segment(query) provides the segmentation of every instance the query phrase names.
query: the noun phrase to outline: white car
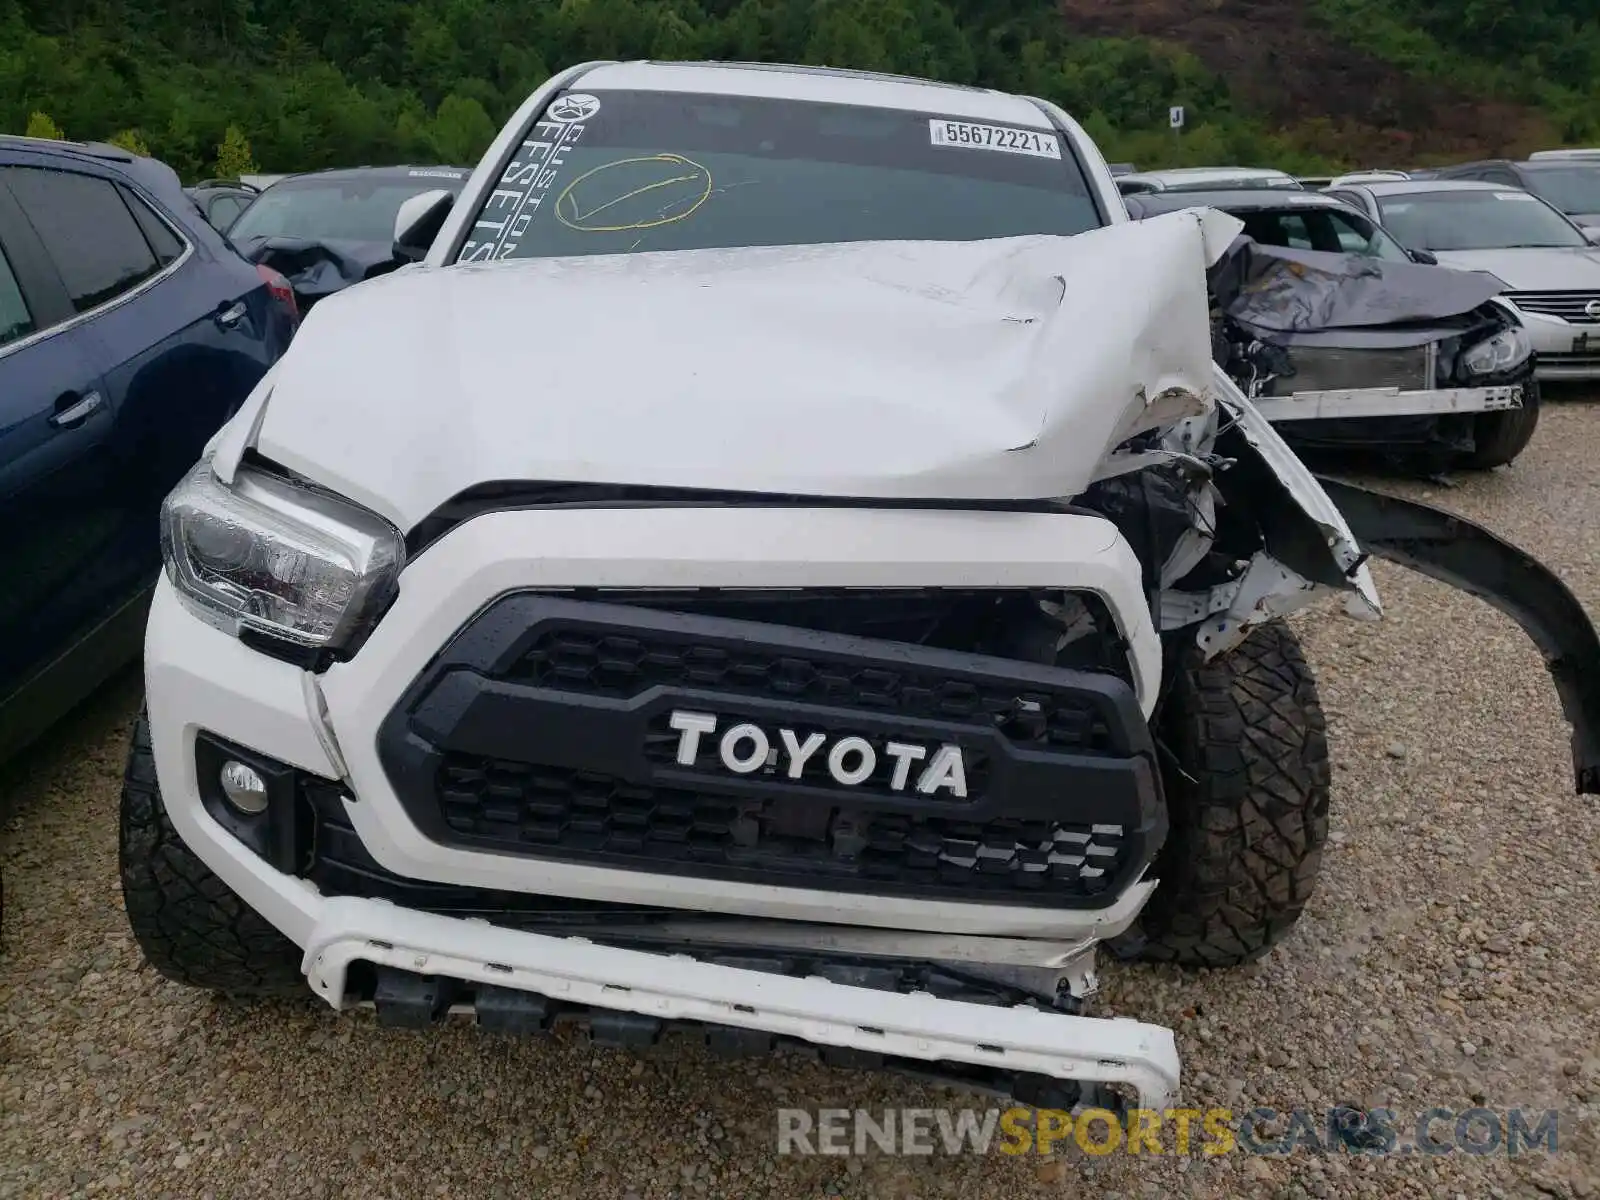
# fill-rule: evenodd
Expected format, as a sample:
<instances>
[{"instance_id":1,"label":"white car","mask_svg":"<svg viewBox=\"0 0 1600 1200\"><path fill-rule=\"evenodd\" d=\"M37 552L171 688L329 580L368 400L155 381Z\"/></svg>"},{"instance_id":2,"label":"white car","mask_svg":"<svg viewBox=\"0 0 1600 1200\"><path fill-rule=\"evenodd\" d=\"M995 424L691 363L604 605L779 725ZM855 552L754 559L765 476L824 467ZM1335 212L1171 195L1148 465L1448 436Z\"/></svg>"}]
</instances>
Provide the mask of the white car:
<instances>
[{"instance_id":1,"label":"white car","mask_svg":"<svg viewBox=\"0 0 1600 1200\"><path fill-rule=\"evenodd\" d=\"M1214 190L1263 187L1297 189L1304 187L1299 180L1285 172L1277 169L1223 166L1176 168L1122 174L1115 177L1120 194L1127 195L1154 192Z\"/></svg>"},{"instance_id":2,"label":"white car","mask_svg":"<svg viewBox=\"0 0 1600 1200\"><path fill-rule=\"evenodd\" d=\"M1523 190L1485 182L1461 180L1413 180L1369 183L1330 189L1328 193L1366 210L1411 250L1427 252L1445 266L1488 272L1505 282L1503 297L1518 313L1537 353L1536 375L1541 380L1600 380L1600 247L1600 229L1585 231L1547 202Z\"/></svg>"},{"instance_id":3,"label":"white car","mask_svg":"<svg viewBox=\"0 0 1600 1200\"><path fill-rule=\"evenodd\" d=\"M1376 169L1349 173L1332 178L1324 187L1337 188L1359 183L1404 180L1410 179L1410 175L1403 171L1383 169Z\"/></svg>"},{"instance_id":4,"label":"white car","mask_svg":"<svg viewBox=\"0 0 1600 1200\"><path fill-rule=\"evenodd\" d=\"M1393 553L1492 594L1534 576L1545 590L1512 606L1576 671L1600 671L1600 641L1561 585L1500 542L1442 513L1344 486L1338 506L1212 362L1205 273L1240 227L1215 211L1129 223L1104 160L1071 117L1043 100L855 72L710 64L590 63L555 74L510 119L460 195L408 201L395 240L426 260L331 296L163 508L165 566L146 634L147 712L131 747L120 834L126 912L147 959L175 980L245 995L300 990L410 1026L464 1010L492 1030L536 1030L576 1013L600 1040L638 1045L685 1021L723 1050L759 1052L784 1039L821 1047L830 1061L905 1066L1052 1106L1108 1101L1116 1083L1157 1109L1177 1094L1180 1064L1169 1029L1086 1014L1099 941L1150 959L1219 967L1252 959L1286 935L1310 895L1328 828L1329 756L1315 682L1282 615L1326 594L1376 613L1366 553ZM1578 700L1580 787L1600 790L1599 718ZM1360 546L1340 505L1366 523Z\"/></svg>"}]
</instances>

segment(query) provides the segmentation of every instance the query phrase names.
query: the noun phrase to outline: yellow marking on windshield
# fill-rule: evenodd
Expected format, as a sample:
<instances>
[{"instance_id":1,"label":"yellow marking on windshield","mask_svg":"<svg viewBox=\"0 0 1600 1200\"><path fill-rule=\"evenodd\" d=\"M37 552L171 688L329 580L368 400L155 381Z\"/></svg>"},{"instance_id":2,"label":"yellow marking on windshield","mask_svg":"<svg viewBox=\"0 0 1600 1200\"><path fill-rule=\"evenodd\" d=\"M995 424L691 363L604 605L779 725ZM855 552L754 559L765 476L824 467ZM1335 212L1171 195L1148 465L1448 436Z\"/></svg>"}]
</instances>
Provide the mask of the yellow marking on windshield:
<instances>
[{"instance_id":1,"label":"yellow marking on windshield","mask_svg":"<svg viewBox=\"0 0 1600 1200\"><path fill-rule=\"evenodd\" d=\"M617 160L599 165L574 178L556 197L555 216L564 225L580 232L620 232L650 229L684 220L698 210L711 195L713 188L711 174L705 166L680 155L668 153ZM638 164L658 164L672 168L691 169L635 188L594 205L586 211L580 212L574 191L579 185L608 170ZM678 201L671 201L655 218L612 225L588 224L596 215L627 201L656 190L683 184L692 185L699 181L699 192L681 212L666 213Z\"/></svg>"}]
</instances>

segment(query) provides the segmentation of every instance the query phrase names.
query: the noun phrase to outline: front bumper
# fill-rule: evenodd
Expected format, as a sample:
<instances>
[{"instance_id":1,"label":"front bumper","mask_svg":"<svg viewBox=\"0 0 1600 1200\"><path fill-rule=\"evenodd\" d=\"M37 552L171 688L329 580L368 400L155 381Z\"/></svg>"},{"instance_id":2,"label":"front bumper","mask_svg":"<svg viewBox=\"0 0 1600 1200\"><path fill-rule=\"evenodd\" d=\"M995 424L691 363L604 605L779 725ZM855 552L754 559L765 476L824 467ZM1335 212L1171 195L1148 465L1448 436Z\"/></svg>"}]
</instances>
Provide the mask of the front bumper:
<instances>
[{"instance_id":1,"label":"front bumper","mask_svg":"<svg viewBox=\"0 0 1600 1200\"><path fill-rule=\"evenodd\" d=\"M1600 322L1575 325L1557 317L1517 310L1518 315L1532 343L1536 356L1536 378L1542 381L1583 381L1600 379Z\"/></svg>"},{"instance_id":2,"label":"front bumper","mask_svg":"<svg viewBox=\"0 0 1600 1200\"><path fill-rule=\"evenodd\" d=\"M1473 388L1458 387L1415 390L1403 390L1397 387L1365 388L1296 392L1286 396L1260 397L1254 400L1258 410L1272 422L1311 420L1366 419L1464 414L1497 411L1521 407L1523 390L1518 384Z\"/></svg>"},{"instance_id":3,"label":"front bumper","mask_svg":"<svg viewBox=\"0 0 1600 1200\"><path fill-rule=\"evenodd\" d=\"M809 1043L922 1062L945 1062L991 1068L1008 1076L1037 1076L1083 1083L1120 1083L1136 1088L1141 1108L1164 1110L1176 1099L1180 1072L1172 1031L1131 1020L1067 1016L1018 1005L999 1019L993 1006L940 998L924 993L896 994L814 978L790 978L676 956L668 957L600 945L574 938L554 938L405 910L372 900L337 898L325 901L307 942L304 967L314 991L340 1008L350 965L362 961L409 972L534 993L560 1001L634 1013L663 1021L689 1020L790 1037Z\"/></svg>"},{"instance_id":4,"label":"front bumper","mask_svg":"<svg viewBox=\"0 0 1600 1200\"><path fill-rule=\"evenodd\" d=\"M841 888L795 879L782 885L508 852L506 847L440 839L416 821L382 757L383 726L442 648L496 597L526 587L640 586L666 579L727 586L736 584L882 586L914 576L933 586L1063 586L1097 592L1122 619L1140 703L1152 702L1160 665L1130 550L1098 519L1044 514L951 519L949 514L743 512L618 512L509 513L479 518L448 534L408 567L397 602L356 656L318 676L255 652L192 615L164 580L153 603L145 650L150 723L159 781L171 820L186 844L243 899L305 951L304 968L316 992L337 1007L359 999L348 986L355 962L676 1020L695 1019L894 1057L1136 1086L1143 1105L1160 1108L1176 1091L1178 1070L1172 1034L1162 1028L1018 1007L997 1023L993 1006L749 970L493 924L412 901L432 887L572 900L841 931L841 945L877 936L903 939L928 955L982 961L989 942L996 962L1055 965L1130 926L1155 883L1132 876L1095 908ZM315 778L343 810L340 833L359 845L368 873L407 884L392 896L334 894L302 872L280 869L221 824L204 800L195 748L203 732ZM744 555L717 555L719 537L733 539ZM662 548L700 546L692 563ZM935 529L942 566L930 564ZM673 521L686 521L685 536L672 537Z\"/></svg>"}]
</instances>

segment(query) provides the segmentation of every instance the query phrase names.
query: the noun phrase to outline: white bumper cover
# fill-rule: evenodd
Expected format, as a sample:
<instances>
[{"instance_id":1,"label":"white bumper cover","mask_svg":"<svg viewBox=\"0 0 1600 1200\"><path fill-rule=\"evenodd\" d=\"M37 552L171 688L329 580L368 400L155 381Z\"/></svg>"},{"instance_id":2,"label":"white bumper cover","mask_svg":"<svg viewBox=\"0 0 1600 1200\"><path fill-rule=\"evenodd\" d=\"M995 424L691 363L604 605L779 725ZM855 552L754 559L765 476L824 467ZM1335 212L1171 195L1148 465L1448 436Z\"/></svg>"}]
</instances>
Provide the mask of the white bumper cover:
<instances>
[{"instance_id":1,"label":"white bumper cover","mask_svg":"<svg viewBox=\"0 0 1600 1200\"><path fill-rule=\"evenodd\" d=\"M356 657L318 676L260 654L194 616L164 579L152 607L145 651L149 715L158 776L170 818L184 842L244 900L305 951L304 969L316 993L341 1007L347 967L358 960L671 1019L696 1019L891 1055L1135 1086L1148 1107L1172 1100L1179 1075L1173 1036L1158 1026L1017 1009L1002 1019L988 1006L784 977L512 930L363 899L327 896L255 856L205 812L196 775L194 740L200 730L347 786L346 812L369 853L385 868L409 879L671 907L685 911L939 935L1037 940L1041 962L1129 927L1155 884L1147 879L1130 887L1107 908L1091 912L863 895L724 882L548 861L440 845L425 837L408 818L376 755L377 726L429 660L487 602L513 588L593 586L1060 586L1098 591L1121 620L1146 713L1159 685L1159 652L1133 553L1108 522L1076 514L724 509L511 511L473 519L447 535L406 568L399 597Z\"/></svg>"},{"instance_id":2,"label":"white bumper cover","mask_svg":"<svg viewBox=\"0 0 1600 1200\"><path fill-rule=\"evenodd\" d=\"M1556 316L1526 312L1518 308L1517 312L1538 356L1535 374L1541 380L1566 381L1582 381L1600 378L1600 322L1586 323L1571 323Z\"/></svg>"},{"instance_id":3,"label":"white bumper cover","mask_svg":"<svg viewBox=\"0 0 1600 1200\"><path fill-rule=\"evenodd\" d=\"M1172 1031L1132 1020L1065 1016L1020 1006L1001 1012L992 1006L942 999L924 993L896 994L814 978L792 978L736 968L603 946L578 938L556 938L398 908L380 901L336 897L325 901L305 949L304 969L316 993L340 1008L346 971L357 959L413 972L535 992L556 1000L627 1011L666 1020L690 1020L753 1029L822 1045L844 1047L924 1061L947 1061L1085 1082L1130 1084L1138 1090L1140 1107L1163 1110L1177 1098L1180 1068Z\"/></svg>"}]
</instances>

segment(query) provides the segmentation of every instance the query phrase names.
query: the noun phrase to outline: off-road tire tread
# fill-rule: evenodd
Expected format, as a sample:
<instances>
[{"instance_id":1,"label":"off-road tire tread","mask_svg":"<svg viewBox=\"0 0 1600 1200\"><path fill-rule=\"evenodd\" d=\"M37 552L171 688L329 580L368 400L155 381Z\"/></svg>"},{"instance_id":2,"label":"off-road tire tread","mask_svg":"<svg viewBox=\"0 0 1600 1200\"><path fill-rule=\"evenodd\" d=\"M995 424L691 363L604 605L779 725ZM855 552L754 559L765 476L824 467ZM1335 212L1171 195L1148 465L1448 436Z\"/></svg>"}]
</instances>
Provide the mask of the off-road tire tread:
<instances>
[{"instance_id":1,"label":"off-road tire tread","mask_svg":"<svg viewBox=\"0 0 1600 1200\"><path fill-rule=\"evenodd\" d=\"M120 873L128 920L147 961L162 975L181 983L239 997L303 995L306 991L298 948L254 911L188 848L171 824L159 790L147 721L142 712L132 734L121 799L119 847Z\"/></svg>"},{"instance_id":2,"label":"off-road tire tread","mask_svg":"<svg viewBox=\"0 0 1600 1200\"><path fill-rule=\"evenodd\" d=\"M1533 437L1539 418L1540 398L1537 384L1531 382L1524 387L1523 405L1519 408L1479 414L1474 420L1473 433L1475 448L1465 459L1466 465L1473 469L1486 470L1511 463L1522 453Z\"/></svg>"},{"instance_id":3,"label":"off-road tire tread","mask_svg":"<svg viewBox=\"0 0 1600 1200\"><path fill-rule=\"evenodd\" d=\"M1220 968L1254 961L1282 939L1298 919L1313 890L1327 836L1331 775L1325 720L1315 681L1294 632L1280 620L1257 629L1234 650L1208 663L1193 660L1176 683L1163 714L1162 732L1190 780L1170 768L1165 774L1171 829L1155 866L1160 885L1140 917L1134 957L1192 967Z\"/></svg>"}]
</instances>

